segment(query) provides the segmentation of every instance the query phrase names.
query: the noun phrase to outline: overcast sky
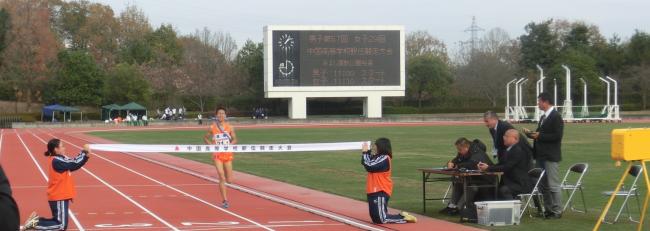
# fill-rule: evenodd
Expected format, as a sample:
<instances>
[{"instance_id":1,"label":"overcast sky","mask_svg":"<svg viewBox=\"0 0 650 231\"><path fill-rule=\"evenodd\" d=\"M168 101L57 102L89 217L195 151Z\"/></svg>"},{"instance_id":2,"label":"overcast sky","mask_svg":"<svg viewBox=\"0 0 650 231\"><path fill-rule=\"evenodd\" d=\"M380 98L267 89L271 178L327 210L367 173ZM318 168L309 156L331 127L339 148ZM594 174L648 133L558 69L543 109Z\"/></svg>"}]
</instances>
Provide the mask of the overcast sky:
<instances>
[{"instance_id":1,"label":"overcast sky","mask_svg":"<svg viewBox=\"0 0 650 231\"><path fill-rule=\"evenodd\" d=\"M263 26L272 25L404 25L407 31L424 30L444 41L453 51L459 42L468 40L470 35L463 31L471 25L472 16L476 17L478 26L486 30L498 27L506 30L512 38L524 34L524 26L531 21L538 22L551 18L558 18L570 20L579 20L599 26L602 34L608 38L615 34L624 39L629 38L636 29L650 33L650 16L647 12L650 7L650 0L546 0L542 1L512 0L335 0L230 0L226 1L214 0L90 0L110 5L118 16L128 4L136 5L143 10L155 28L163 23L170 23L183 35L205 27L215 31L229 32L240 45L248 38L261 43Z\"/></svg>"}]
</instances>

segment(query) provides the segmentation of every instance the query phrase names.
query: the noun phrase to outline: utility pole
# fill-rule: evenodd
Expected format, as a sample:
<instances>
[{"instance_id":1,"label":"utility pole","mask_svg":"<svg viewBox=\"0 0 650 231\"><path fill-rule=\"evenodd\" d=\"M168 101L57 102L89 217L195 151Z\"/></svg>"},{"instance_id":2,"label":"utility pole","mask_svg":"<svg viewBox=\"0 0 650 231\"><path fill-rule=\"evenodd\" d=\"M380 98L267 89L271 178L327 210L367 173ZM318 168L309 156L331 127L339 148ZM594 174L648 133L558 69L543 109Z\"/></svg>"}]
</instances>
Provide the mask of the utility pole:
<instances>
[{"instance_id":1,"label":"utility pole","mask_svg":"<svg viewBox=\"0 0 650 231\"><path fill-rule=\"evenodd\" d=\"M478 26L476 22L476 17L474 16L472 16L472 22L471 26L464 30L464 32L470 32L470 40L466 42L470 44L470 52L472 55L475 51L477 47L478 39L478 32L483 31L484 31L484 29Z\"/></svg>"}]
</instances>

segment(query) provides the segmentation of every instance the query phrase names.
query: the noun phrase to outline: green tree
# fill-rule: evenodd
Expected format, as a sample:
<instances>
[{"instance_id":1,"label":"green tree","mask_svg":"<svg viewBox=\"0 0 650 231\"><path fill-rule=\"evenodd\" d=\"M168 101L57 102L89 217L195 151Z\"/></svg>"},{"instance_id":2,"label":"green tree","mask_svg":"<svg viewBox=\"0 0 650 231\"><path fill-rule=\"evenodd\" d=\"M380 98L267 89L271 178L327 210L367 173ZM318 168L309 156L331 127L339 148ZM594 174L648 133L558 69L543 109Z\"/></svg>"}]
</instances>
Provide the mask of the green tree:
<instances>
[{"instance_id":1,"label":"green tree","mask_svg":"<svg viewBox=\"0 0 650 231\"><path fill-rule=\"evenodd\" d=\"M73 105L78 105L99 106L101 102L102 91L104 74L95 62L93 56L84 50L63 50L58 55L58 68L55 77L47 84L46 99L46 103L57 103Z\"/></svg>"},{"instance_id":2,"label":"green tree","mask_svg":"<svg viewBox=\"0 0 650 231\"><path fill-rule=\"evenodd\" d=\"M159 62L166 63L173 65L178 65L181 63L183 56L183 48L172 25L167 25L163 24L158 28L147 36L147 42L150 46L152 50L154 58Z\"/></svg>"},{"instance_id":3,"label":"green tree","mask_svg":"<svg viewBox=\"0 0 650 231\"><path fill-rule=\"evenodd\" d=\"M120 62L143 64L153 59L153 49L148 42L147 38L152 31L152 29L143 11L136 6L130 4L120 15L118 19L120 30L118 34L119 50L119 58Z\"/></svg>"},{"instance_id":4,"label":"green tree","mask_svg":"<svg viewBox=\"0 0 650 231\"><path fill-rule=\"evenodd\" d=\"M645 63L650 63L650 34L637 30L634 35L630 39L630 40L625 49L625 63L628 65L641 65Z\"/></svg>"},{"instance_id":5,"label":"green tree","mask_svg":"<svg viewBox=\"0 0 650 231\"><path fill-rule=\"evenodd\" d=\"M407 85L407 93L409 97L417 101L418 108L422 108L422 102L426 100L444 96L446 95L448 87L452 81L451 73L447 66L440 58L430 55L424 55L422 56L417 56L409 59L407 69L408 76Z\"/></svg>"},{"instance_id":6,"label":"green tree","mask_svg":"<svg viewBox=\"0 0 650 231\"><path fill-rule=\"evenodd\" d=\"M62 1L58 3L58 10L54 16L54 25L53 29L57 32L58 36L71 48L86 48L87 42L84 36L80 35L80 31L86 22L87 18L89 14L88 9L89 2L85 1L72 1L68 2Z\"/></svg>"},{"instance_id":7,"label":"green tree","mask_svg":"<svg viewBox=\"0 0 650 231\"><path fill-rule=\"evenodd\" d=\"M11 19L9 14L6 9L2 8L1 10L0 8L0 54L2 53L7 46L8 41L7 40L7 35L11 28ZM0 62L0 66L2 62L2 60L1 59Z\"/></svg>"},{"instance_id":8,"label":"green tree","mask_svg":"<svg viewBox=\"0 0 650 231\"><path fill-rule=\"evenodd\" d=\"M631 90L632 94L627 94L627 97L638 99L641 107L644 110L648 108L648 98L650 98L650 34L641 31L637 31L630 39L629 43L624 48L626 68L626 73L622 74L625 79L623 83L625 88ZM625 100L626 95L623 95Z\"/></svg>"},{"instance_id":9,"label":"green tree","mask_svg":"<svg viewBox=\"0 0 650 231\"><path fill-rule=\"evenodd\" d=\"M247 40L243 47L238 53L236 58L235 63L238 69L244 73L248 80L247 86L249 91L259 100L263 100L264 88L264 83L263 44L261 43L256 43L250 40Z\"/></svg>"},{"instance_id":10,"label":"green tree","mask_svg":"<svg viewBox=\"0 0 650 231\"><path fill-rule=\"evenodd\" d=\"M7 36L11 28L10 16L6 9L2 8L0 11L0 68L3 64L3 58L2 54L8 43ZM3 74L0 78L0 100L14 100L15 98L10 82Z\"/></svg>"},{"instance_id":11,"label":"green tree","mask_svg":"<svg viewBox=\"0 0 650 231\"><path fill-rule=\"evenodd\" d=\"M152 48L148 42L143 39L135 40L126 42L121 48L119 53L120 61L131 64L143 64L149 62L154 57Z\"/></svg>"},{"instance_id":12,"label":"green tree","mask_svg":"<svg viewBox=\"0 0 650 231\"><path fill-rule=\"evenodd\" d=\"M625 54L623 49L624 47L621 43L620 38L615 35L607 43L603 44L596 45L594 48L595 57L597 64L598 69L601 70L604 75L612 75L619 74L622 70L625 63Z\"/></svg>"},{"instance_id":13,"label":"green tree","mask_svg":"<svg viewBox=\"0 0 650 231\"><path fill-rule=\"evenodd\" d=\"M565 50L572 49L581 50L585 51L589 49L590 45L590 30L584 23L579 23L572 26L567 36L563 37L564 44L563 49Z\"/></svg>"},{"instance_id":14,"label":"green tree","mask_svg":"<svg viewBox=\"0 0 650 231\"><path fill-rule=\"evenodd\" d=\"M151 95L151 90L149 84L144 77L144 76L134 64L120 63L110 70L104 82L103 95L103 100L105 104L114 103L127 103L133 101L146 104L148 103Z\"/></svg>"},{"instance_id":15,"label":"green tree","mask_svg":"<svg viewBox=\"0 0 650 231\"><path fill-rule=\"evenodd\" d=\"M589 98L596 99L601 99L597 97L603 95L603 85L598 78L603 76L598 69L594 58L586 52L576 49L570 49L562 53L562 56L558 58L558 65L554 66L548 72L548 76L556 76L558 85L563 89L565 82L565 71L560 64L567 65L571 71L571 80L573 105L576 107L578 102L582 103L583 95L583 85L579 79L582 78L588 83ZM558 102L556 104L560 105L562 101L560 99L563 94L558 93ZM590 104L596 103L595 100L590 100ZM553 81L545 81L550 84Z\"/></svg>"},{"instance_id":16,"label":"green tree","mask_svg":"<svg viewBox=\"0 0 650 231\"><path fill-rule=\"evenodd\" d=\"M537 64L546 67L553 66L556 62L557 57L559 56L560 44L557 35L552 32L550 26L554 20L548 20L540 23L530 22L525 28L526 33L519 38L521 46L521 54L520 67L526 70L535 70Z\"/></svg>"}]
</instances>

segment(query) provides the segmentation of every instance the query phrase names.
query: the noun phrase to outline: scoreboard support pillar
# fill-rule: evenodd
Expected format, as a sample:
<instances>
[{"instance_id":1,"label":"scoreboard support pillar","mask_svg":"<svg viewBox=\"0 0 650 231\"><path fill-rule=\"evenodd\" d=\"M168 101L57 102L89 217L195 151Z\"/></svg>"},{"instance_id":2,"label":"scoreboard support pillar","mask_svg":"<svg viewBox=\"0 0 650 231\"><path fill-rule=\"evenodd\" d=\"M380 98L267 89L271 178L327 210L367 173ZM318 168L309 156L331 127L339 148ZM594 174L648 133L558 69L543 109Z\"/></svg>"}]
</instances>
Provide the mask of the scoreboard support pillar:
<instances>
[{"instance_id":1,"label":"scoreboard support pillar","mask_svg":"<svg viewBox=\"0 0 650 231\"><path fill-rule=\"evenodd\" d=\"M306 97L304 96L294 96L289 99L289 118L292 119L306 119L307 113L306 106Z\"/></svg>"},{"instance_id":2,"label":"scoreboard support pillar","mask_svg":"<svg viewBox=\"0 0 650 231\"><path fill-rule=\"evenodd\" d=\"M369 96L366 98L364 98L363 104L363 108L364 116L368 118L381 118L382 116L382 97L380 96Z\"/></svg>"}]
</instances>

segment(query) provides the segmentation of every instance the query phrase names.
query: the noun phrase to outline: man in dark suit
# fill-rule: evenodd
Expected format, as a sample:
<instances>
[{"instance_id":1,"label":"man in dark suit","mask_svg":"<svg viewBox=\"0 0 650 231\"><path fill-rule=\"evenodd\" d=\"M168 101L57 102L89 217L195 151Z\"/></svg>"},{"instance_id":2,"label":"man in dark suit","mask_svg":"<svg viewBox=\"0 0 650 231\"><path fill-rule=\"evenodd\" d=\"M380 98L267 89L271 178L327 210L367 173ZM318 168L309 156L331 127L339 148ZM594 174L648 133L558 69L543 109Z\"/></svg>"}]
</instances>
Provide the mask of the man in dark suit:
<instances>
[{"instance_id":1,"label":"man in dark suit","mask_svg":"<svg viewBox=\"0 0 650 231\"><path fill-rule=\"evenodd\" d=\"M19 217L18 208L13 198L9 182L1 166L0 167L0 223L0 230L19 230Z\"/></svg>"},{"instance_id":2,"label":"man in dark suit","mask_svg":"<svg viewBox=\"0 0 650 231\"><path fill-rule=\"evenodd\" d=\"M494 158L500 161L501 157L506 151L507 147L504 143L503 137L506 131L515 128L511 124L505 121L499 120L498 116L495 112L491 111L484 112L483 120L491 135L493 143L492 154Z\"/></svg>"},{"instance_id":3,"label":"man in dark suit","mask_svg":"<svg viewBox=\"0 0 650 231\"><path fill-rule=\"evenodd\" d=\"M513 200L517 195L531 192L533 186L528 176L528 172L532 167L532 153L519 141L520 135L516 128L507 130L502 138L503 142L506 147L506 151L500 157L500 162L496 165L491 166L484 163L479 163L478 168L483 171L499 172L503 172L499 186L499 191L500 199L507 200Z\"/></svg>"},{"instance_id":4,"label":"man in dark suit","mask_svg":"<svg viewBox=\"0 0 650 231\"><path fill-rule=\"evenodd\" d=\"M559 162L561 161L561 144L563 136L563 131L564 125L563 120L560 114L553 105L553 100L548 92L543 92L538 97L538 108L544 112L539 121L535 132L525 131L528 137L534 140L534 156L536 160L536 166L545 170L546 180L542 182L542 189L544 197L545 217L549 219L554 219L561 218L562 208L562 196L560 186Z\"/></svg>"}]
</instances>

